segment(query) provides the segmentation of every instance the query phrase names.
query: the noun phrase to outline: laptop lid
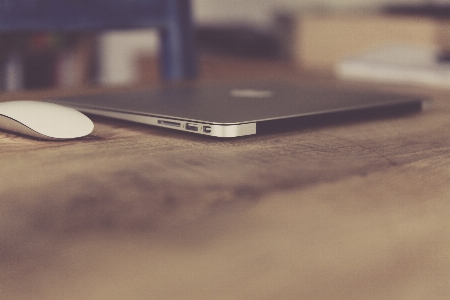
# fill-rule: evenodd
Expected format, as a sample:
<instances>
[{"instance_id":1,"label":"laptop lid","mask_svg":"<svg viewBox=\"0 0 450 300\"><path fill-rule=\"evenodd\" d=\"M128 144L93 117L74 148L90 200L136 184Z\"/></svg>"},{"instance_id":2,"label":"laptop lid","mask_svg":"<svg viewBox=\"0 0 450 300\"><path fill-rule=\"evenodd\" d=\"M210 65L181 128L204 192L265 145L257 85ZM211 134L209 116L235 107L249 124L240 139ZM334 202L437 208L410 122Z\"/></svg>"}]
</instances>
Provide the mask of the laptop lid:
<instances>
[{"instance_id":1,"label":"laptop lid","mask_svg":"<svg viewBox=\"0 0 450 300\"><path fill-rule=\"evenodd\" d=\"M241 83L219 84L206 86L202 85L169 86L161 88L85 96L74 96L52 99L50 101L75 108L85 113L98 115L190 132L200 134L219 137L234 137L258 133L258 128L264 128L263 124L275 124L274 121L305 119L316 116L325 116L351 112L376 111L381 114L388 113L394 110L407 111L420 109L422 105L422 100L416 97L387 93L346 89L296 83L292 84L275 82L256 82L252 83Z\"/></svg>"}]
</instances>

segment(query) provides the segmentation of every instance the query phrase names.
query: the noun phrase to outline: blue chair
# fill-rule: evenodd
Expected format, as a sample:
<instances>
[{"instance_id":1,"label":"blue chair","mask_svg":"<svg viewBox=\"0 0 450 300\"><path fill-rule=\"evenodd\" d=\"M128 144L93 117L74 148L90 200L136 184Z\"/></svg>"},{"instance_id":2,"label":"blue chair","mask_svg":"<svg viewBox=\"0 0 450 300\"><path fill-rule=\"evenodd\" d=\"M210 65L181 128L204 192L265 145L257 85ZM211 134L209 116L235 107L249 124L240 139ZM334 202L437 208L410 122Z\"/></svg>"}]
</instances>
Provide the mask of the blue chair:
<instances>
[{"instance_id":1,"label":"blue chair","mask_svg":"<svg viewBox=\"0 0 450 300\"><path fill-rule=\"evenodd\" d=\"M172 81L194 78L197 74L197 62L194 47L193 27L191 1L187 0L0 0L0 32L43 31L76 32L99 30L153 27L157 28L160 34L161 42L161 51L160 55L162 76L166 79Z\"/></svg>"}]
</instances>

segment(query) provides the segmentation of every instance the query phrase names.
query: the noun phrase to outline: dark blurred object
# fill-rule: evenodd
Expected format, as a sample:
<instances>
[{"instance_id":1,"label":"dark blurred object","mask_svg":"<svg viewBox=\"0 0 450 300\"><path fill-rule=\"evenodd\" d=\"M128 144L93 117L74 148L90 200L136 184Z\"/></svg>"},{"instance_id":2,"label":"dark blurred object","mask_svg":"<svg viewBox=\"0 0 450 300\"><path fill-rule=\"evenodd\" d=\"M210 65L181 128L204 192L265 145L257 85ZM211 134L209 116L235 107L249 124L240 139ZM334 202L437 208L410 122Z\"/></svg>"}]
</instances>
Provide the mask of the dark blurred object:
<instances>
[{"instance_id":1,"label":"dark blurred object","mask_svg":"<svg viewBox=\"0 0 450 300\"><path fill-rule=\"evenodd\" d=\"M450 2L448 3L438 3L412 4L400 4L386 5L382 11L389 14L401 15L420 16L424 16L440 18L450 18Z\"/></svg>"},{"instance_id":2,"label":"dark blurred object","mask_svg":"<svg viewBox=\"0 0 450 300\"><path fill-rule=\"evenodd\" d=\"M8 91L12 91L24 89L35 89L65 87L73 87L92 83L94 76L91 69L94 64L91 52L94 47L93 43L86 43L86 39L92 39L87 34L38 32L33 33L29 32L15 33L0 34L0 90Z\"/></svg>"},{"instance_id":3,"label":"dark blurred object","mask_svg":"<svg viewBox=\"0 0 450 300\"><path fill-rule=\"evenodd\" d=\"M91 32L95 30L123 29L132 28L154 27L159 30L161 39L161 72L165 79L176 80L192 78L197 75L197 64L193 41L191 1L187 0L67 0L0 0L0 32L6 33L15 32L46 32L51 31L62 32Z\"/></svg>"},{"instance_id":4,"label":"dark blurred object","mask_svg":"<svg viewBox=\"0 0 450 300\"><path fill-rule=\"evenodd\" d=\"M279 40L276 35L259 29L248 26L201 26L196 29L196 41L199 51L205 53L242 57L255 58L268 58L266 59L277 58L280 56L280 47Z\"/></svg>"}]
</instances>

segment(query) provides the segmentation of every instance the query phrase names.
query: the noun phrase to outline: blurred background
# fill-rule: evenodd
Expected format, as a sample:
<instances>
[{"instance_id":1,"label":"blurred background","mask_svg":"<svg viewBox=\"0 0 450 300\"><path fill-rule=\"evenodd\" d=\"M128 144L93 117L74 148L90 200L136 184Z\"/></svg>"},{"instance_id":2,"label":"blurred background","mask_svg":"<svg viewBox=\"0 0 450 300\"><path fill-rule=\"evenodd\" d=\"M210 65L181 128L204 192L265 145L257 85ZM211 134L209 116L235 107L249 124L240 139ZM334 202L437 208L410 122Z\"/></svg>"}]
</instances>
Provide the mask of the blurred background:
<instances>
[{"instance_id":1,"label":"blurred background","mask_svg":"<svg viewBox=\"0 0 450 300\"><path fill-rule=\"evenodd\" d=\"M331 73L344 79L354 79L409 82L445 85L450 75L448 63L450 45L450 1L427 0L320 0L192 0L192 11L195 51L200 59L213 56L241 59L268 60L284 60L300 70ZM56 31L35 33L19 32L7 32L2 35L1 48L2 67L1 78L1 88L6 91L89 85L135 85L150 81L159 76L158 62L160 43L159 32L154 28L129 30L105 30L80 34L75 33L65 34ZM436 77L436 72L430 74L430 68L438 69L446 75L433 81L429 77ZM10 0L2 0L0 4L0 9L7 6ZM415 76L404 76L412 70Z\"/></svg>"}]
</instances>

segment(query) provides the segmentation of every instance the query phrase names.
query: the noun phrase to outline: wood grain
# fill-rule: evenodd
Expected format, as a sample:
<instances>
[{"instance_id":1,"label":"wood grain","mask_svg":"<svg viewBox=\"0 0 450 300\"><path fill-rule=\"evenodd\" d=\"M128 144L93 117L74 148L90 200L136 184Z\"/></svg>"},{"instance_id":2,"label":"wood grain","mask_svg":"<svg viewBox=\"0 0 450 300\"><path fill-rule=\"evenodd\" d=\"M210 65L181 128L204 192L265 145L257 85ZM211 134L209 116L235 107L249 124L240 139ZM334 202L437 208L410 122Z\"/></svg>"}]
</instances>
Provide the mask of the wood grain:
<instances>
[{"instance_id":1,"label":"wood grain","mask_svg":"<svg viewBox=\"0 0 450 300\"><path fill-rule=\"evenodd\" d=\"M89 138L65 142L44 142L0 133L0 299L384 299L447 299L450 295L449 209L447 203L450 198L450 91L382 86L377 88L427 94L433 99L433 106L421 113L398 118L312 127L229 140L214 139L101 118L93 118L96 128ZM341 84L326 78L328 84ZM294 80L306 80L301 76Z\"/></svg>"}]
</instances>

